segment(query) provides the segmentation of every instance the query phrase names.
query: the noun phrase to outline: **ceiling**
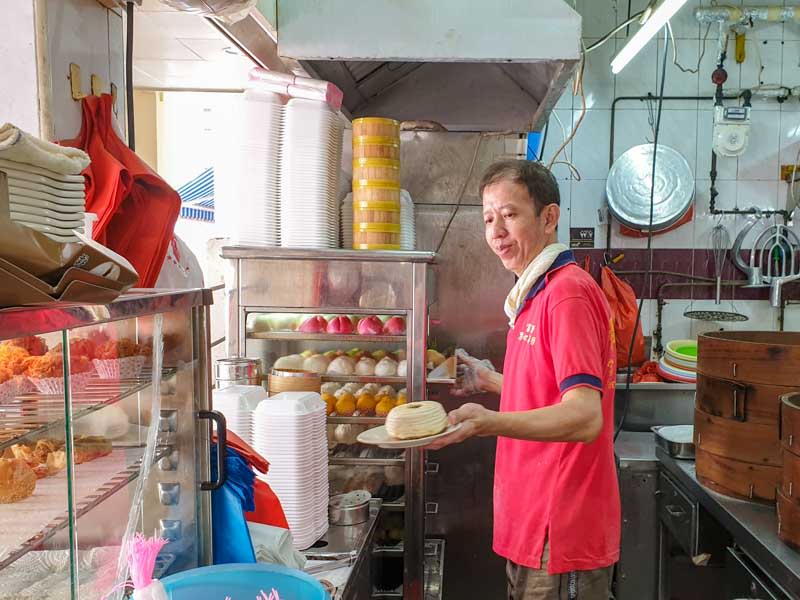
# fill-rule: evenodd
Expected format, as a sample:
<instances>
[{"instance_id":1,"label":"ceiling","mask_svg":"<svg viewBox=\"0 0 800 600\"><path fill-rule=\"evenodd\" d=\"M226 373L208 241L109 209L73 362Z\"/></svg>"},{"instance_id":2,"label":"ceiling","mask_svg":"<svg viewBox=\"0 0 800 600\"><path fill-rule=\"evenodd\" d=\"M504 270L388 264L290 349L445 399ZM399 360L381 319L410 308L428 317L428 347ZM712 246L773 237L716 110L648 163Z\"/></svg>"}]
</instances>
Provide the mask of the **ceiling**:
<instances>
[{"instance_id":1,"label":"ceiling","mask_svg":"<svg viewBox=\"0 0 800 600\"><path fill-rule=\"evenodd\" d=\"M135 9L134 28L134 67L133 82L135 88L166 89L231 90L242 89L247 79L247 73L254 66L251 60L240 52L229 40L203 17L189 13L177 11L156 0L143 0L142 5Z\"/></svg>"}]
</instances>

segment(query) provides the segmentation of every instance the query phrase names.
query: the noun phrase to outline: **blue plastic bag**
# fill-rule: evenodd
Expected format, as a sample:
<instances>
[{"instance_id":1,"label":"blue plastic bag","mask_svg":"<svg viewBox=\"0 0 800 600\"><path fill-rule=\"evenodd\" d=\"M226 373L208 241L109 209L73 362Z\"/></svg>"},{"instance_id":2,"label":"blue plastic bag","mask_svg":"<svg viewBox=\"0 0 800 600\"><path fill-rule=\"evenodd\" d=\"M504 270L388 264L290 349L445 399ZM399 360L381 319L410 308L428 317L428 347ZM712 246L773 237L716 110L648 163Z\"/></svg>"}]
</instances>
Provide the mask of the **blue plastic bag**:
<instances>
[{"instance_id":1,"label":"blue plastic bag","mask_svg":"<svg viewBox=\"0 0 800 600\"><path fill-rule=\"evenodd\" d=\"M214 564L245 563L255 563L256 559L244 513L255 509L253 489L255 475L243 458L234 450L227 446L225 464L227 475L226 480L222 487L212 492L212 513L213 559ZM211 462L212 480L217 478L216 460L217 446L213 443L211 451Z\"/></svg>"}]
</instances>

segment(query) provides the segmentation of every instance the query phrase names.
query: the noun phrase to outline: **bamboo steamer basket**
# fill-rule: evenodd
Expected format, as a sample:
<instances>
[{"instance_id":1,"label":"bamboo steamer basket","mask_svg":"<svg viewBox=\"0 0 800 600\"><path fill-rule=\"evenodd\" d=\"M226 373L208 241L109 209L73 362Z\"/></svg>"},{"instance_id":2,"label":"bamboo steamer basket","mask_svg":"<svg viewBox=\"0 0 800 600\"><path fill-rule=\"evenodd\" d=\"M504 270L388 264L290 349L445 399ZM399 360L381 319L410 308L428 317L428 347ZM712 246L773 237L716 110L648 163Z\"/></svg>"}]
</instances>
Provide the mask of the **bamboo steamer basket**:
<instances>
[{"instance_id":1,"label":"bamboo steamer basket","mask_svg":"<svg viewBox=\"0 0 800 600\"><path fill-rule=\"evenodd\" d=\"M744 422L714 416L697 409L695 413L694 438L696 448L715 455L742 462L780 467L782 463L779 426L777 420L771 425ZM698 465L698 475L700 470Z\"/></svg>"},{"instance_id":2,"label":"bamboo steamer basket","mask_svg":"<svg viewBox=\"0 0 800 600\"><path fill-rule=\"evenodd\" d=\"M800 390L789 387L734 381L699 375L697 379L696 396L696 407L706 413L720 417L753 423L768 424L774 424L780 419L781 397L789 393Z\"/></svg>"},{"instance_id":3,"label":"bamboo steamer basket","mask_svg":"<svg viewBox=\"0 0 800 600\"><path fill-rule=\"evenodd\" d=\"M365 158L376 158L400 160L400 143L399 138L390 136L354 136L352 146L354 159Z\"/></svg>"},{"instance_id":4,"label":"bamboo steamer basket","mask_svg":"<svg viewBox=\"0 0 800 600\"><path fill-rule=\"evenodd\" d=\"M784 448L783 451L783 466L781 487L783 494L794 502L800 504L800 457Z\"/></svg>"},{"instance_id":5,"label":"bamboo steamer basket","mask_svg":"<svg viewBox=\"0 0 800 600\"><path fill-rule=\"evenodd\" d=\"M386 246L396 246L398 250L400 246L400 240L401 228L400 224L388 223L354 223L353 228L353 244L354 249L394 249Z\"/></svg>"},{"instance_id":6,"label":"bamboo steamer basket","mask_svg":"<svg viewBox=\"0 0 800 600\"><path fill-rule=\"evenodd\" d=\"M391 181L396 182L399 186L400 180L400 160L381 158L354 158L352 163L354 180L366 180L370 181L374 180Z\"/></svg>"},{"instance_id":7,"label":"bamboo steamer basket","mask_svg":"<svg viewBox=\"0 0 800 600\"><path fill-rule=\"evenodd\" d=\"M392 201L375 201L364 200L353 202L353 223L381 223L400 224L400 203Z\"/></svg>"},{"instance_id":8,"label":"bamboo steamer basket","mask_svg":"<svg viewBox=\"0 0 800 600\"><path fill-rule=\"evenodd\" d=\"M779 539L796 550L800 550L800 506L780 490L777 493L777 507L778 535Z\"/></svg>"},{"instance_id":9,"label":"bamboo steamer basket","mask_svg":"<svg viewBox=\"0 0 800 600\"><path fill-rule=\"evenodd\" d=\"M797 455L800 455L800 393L790 393L781 397L781 408L780 423L781 441L783 448Z\"/></svg>"},{"instance_id":10,"label":"bamboo steamer basket","mask_svg":"<svg viewBox=\"0 0 800 600\"><path fill-rule=\"evenodd\" d=\"M321 389L321 377L317 374L310 371L287 369L272 369L268 378L268 389L270 396L281 392L298 391L316 392L319 393Z\"/></svg>"},{"instance_id":11,"label":"bamboo steamer basket","mask_svg":"<svg viewBox=\"0 0 800 600\"><path fill-rule=\"evenodd\" d=\"M712 332L698 336L698 353L697 370L698 374L720 379L779 386L796 387L800 378L800 333L793 332L745 331Z\"/></svg>"},{"instance_id":12,"label":"bamboo steamer basket","mask_svg":"<svg viewBox=\"0 0 800 600\"><path fill-rule=\"evenodd\" d=\"M715 455L695 447L695 458L697 477L700 482L714 491L721 494L742 499L773 503L782 478L782 467L744 462Z\"/></svg>"},{"instance_id":13,"label":"bamboo steamer basket","mask_svg":"<svg viewBox=\"0 0 800 600\"><path fill-rule=\"evenodd\" d=\"M372 186L354 187L353 192L353 199L354 205L359 202L391 202L399 206L401 202L401 194L399 185L392 187L388 187Z\"/></svg>"},{"instance_id":14,"label":"bamboo steamer basket","mask_svg":"<svg viewBox=\"0 0 800 600\"><path fill-rule=\"evenodd\" d=\"M352 120L353 134L354 139L361 136L372 136L389 137L399 139L400 133L400 122L394 119L378 117L364 117Z\"/></svg>"}]
</instances>

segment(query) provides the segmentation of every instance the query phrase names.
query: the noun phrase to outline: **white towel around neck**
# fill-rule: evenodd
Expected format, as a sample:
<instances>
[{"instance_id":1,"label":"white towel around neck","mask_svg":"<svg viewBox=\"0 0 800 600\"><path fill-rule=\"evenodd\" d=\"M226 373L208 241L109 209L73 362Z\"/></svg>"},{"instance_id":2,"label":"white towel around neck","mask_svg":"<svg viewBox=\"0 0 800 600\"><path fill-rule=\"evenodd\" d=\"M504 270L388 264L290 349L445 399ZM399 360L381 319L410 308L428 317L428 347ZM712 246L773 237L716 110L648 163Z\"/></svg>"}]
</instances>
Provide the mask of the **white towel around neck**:
<instances>
[{"instance_id":1,"label":"white towel around neck","mask_svg":"<svg viewBox=\"0 0 800 600\"><path fill-rule=\"evenodd\" d=\"M530 290L540 277L545 274L559 255L569 249L565 244L555 243L547 246L537 255L525 269L507 296L504 307L505 312L509 319L509 326L514 327L517 315Z\"/></svg>"}]
</instances>

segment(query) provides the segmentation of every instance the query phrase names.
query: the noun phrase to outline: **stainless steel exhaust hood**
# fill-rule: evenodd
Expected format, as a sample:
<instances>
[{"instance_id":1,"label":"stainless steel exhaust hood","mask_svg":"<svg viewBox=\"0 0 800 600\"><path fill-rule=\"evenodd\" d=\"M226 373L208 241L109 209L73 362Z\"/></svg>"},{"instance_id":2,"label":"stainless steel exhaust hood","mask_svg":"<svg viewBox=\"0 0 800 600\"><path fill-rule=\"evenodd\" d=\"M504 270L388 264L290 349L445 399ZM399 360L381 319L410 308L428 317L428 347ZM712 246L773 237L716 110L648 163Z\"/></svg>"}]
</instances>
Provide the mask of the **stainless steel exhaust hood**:
<instances>
[{"instance_id":1,"label":"stainless steel exhaust hood","mask_svg":"<svg viewBox=\"0 0 800 600\"><path fill-rule=\"evenodd\" d=\"M451 131L501 131L522 132L540 129L566 86L579 61L581 49L581 17L562 0L296 0L277 0L277 31L278 53L284 58L297 60L310 75L334 82L344 91L344 108L353 116L388 116L405 121L425 120L439 122Z\"/></svg>"}]
</instances>

